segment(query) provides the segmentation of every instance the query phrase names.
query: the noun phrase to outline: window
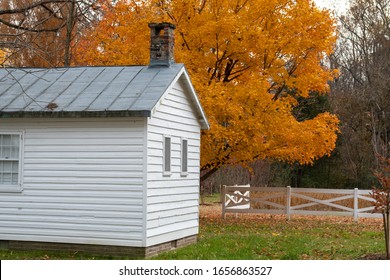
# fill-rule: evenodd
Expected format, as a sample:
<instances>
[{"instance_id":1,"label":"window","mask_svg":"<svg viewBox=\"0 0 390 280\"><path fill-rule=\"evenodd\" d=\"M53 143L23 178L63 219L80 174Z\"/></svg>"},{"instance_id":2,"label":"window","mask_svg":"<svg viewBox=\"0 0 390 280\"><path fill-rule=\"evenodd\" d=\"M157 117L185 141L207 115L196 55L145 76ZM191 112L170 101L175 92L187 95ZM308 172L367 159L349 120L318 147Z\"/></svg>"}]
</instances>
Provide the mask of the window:
<instances>
[{"instance_id":1,"label":"window","mask_svg":"<svg viewBox=\"0 0 390 280\"><path fill-rule=\"evenodd\" d=\"M188 173L188 140L186 139L182 139L181 146L182 147L181 154L181 174L182 176L186 176Z\"/></svg>"},{"instance_id":2,"label":"window","mask_svg":"<svg viewBox=\"0 0 390 280\"><path fill-rule=\"evenodd\" d=\"M0 133L0 191L12 192L16 192L21 190L21 147L22 133Z\"/></svg>"},{"instance_id":3,"label":"window","mask_svg":"<svg viewBox=\"0 0 390 280\"><path fill-rule=\"evenodd\" d=\"M171 173L171 138L167 136L165 136L164 139L164 149L163 154L164 152L163 165L163 171L164 175L170 175Z\"/></svg>"}]
</instances>

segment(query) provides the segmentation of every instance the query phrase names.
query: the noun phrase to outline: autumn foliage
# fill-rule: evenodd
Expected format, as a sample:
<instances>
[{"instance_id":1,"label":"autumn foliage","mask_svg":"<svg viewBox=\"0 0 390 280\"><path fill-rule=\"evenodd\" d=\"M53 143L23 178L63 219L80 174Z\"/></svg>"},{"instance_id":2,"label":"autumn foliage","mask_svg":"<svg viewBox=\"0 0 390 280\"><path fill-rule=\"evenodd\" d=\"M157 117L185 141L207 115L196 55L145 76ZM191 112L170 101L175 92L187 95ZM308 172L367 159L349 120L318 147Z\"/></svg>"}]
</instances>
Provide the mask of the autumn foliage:
<instances>
[{"instance_id":1,"label":"autumn foliage","mask_svg":"<svg viewBox=\"0 0 390 280\"><path fill-rule=\"evenodd\" d=\"M380 162L380 168L375 174L380 184L380 188L373 188L373 194L375 210L383 215L383 227L385 239L386 255L387 259L390 259L390 158L378 157Z\"/></svg>"},{"instance_id":2,"label":"autumn foliage","mask_svg":"<svg viewBox=\"0 0 390 280\"><path fill-rule=\"evenodd\" d=\"M186 65L211 125L211 130L203 132L201 167L210 174L224 164L246 163L258 159L268 158L309 165L316 159L329 154L334 149L338 130L338 118L330 113L319 114L312 119L297 121L292 112L298 98L307 97L312 92L327 93L328 83L337 74L323 63L323 59L330 53L335 42L335 24L328 12L318 9L310 0L207 0L180 0L174 1L152 0L147 1L120 1L114 6L106 6L105 15L96 27L80 41L76 56L76 64L99 65L116 65L148 64L149 54L149 35L148 22L170 22L176 25L175 36L175 60Z\"/></svg>"},{"instance_id":3,"label":"autumn foliage","mask_svg":"<svg viewBox=\"0 0 390 280\"><path fill-rule=\"evenodd\" d=\"M0 66L37 67L48 67L69 66L72 58L71 54L82 29L88 28L94 20L100 16L100 7L107 0L8 0L4 1L0 1ZM1 57L1 50L5 55Z\"/></svg>"}]
</instances>

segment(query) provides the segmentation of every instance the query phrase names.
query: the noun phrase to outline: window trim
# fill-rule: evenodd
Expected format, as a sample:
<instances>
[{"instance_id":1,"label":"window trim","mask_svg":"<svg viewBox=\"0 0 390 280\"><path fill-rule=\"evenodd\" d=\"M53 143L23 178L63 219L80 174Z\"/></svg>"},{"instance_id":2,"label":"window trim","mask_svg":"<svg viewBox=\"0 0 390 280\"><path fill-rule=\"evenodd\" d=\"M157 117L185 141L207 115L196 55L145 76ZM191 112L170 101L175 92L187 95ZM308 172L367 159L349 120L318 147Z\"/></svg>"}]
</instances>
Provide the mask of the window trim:
<instances>
[{"instance_id":1,"label":"window trim","mask_svg":"<svg viewBox=\"0 0 390 280\"><path fill-rule=\"evenodd\" d=\"M19 137L19 157L18 162L19 160L18 171L18 182L16 185L8 184L0 184L0 193L11 192L13 193L22 192L23 188L23 172L24 168L23 167L24 163L23 159L24 149L24 131L15 131L3 130L5 131L0 130L0 135L18 135Z\"/></svg>"},{"instance_id":2,"label":"window trim","mask_svg":"<svg viewBox=\"0 0 390 280\"><path fill-rule=\"evenodd\" d=\"M168 135L163 135L163 176L171 176L172 172L172 137ZM167 149L166 142L168 138L169 140L169 155L167 155ZM167 160L167 156L169 156L169 169L167 169L167 164L166 166Z\"/></svg>"},{"instance_id":3,"label":"window trim","mask_svg":"<svg viewBox=\"0 0 390 280\"><path fill-rule=\"evenodd\" d=\"M189 154L188 150L189 144L188 138L183 138L185 137L181 138L181 154L180 158L181 164L181 176L185 177L188 176L188 165L189 161L188 156ZM184 159L184 156L184 142L186 142L186 155ZM183 169L184 165L184 161L185 159L185 164L186 170Z\"/></svg>"}]
</instances>

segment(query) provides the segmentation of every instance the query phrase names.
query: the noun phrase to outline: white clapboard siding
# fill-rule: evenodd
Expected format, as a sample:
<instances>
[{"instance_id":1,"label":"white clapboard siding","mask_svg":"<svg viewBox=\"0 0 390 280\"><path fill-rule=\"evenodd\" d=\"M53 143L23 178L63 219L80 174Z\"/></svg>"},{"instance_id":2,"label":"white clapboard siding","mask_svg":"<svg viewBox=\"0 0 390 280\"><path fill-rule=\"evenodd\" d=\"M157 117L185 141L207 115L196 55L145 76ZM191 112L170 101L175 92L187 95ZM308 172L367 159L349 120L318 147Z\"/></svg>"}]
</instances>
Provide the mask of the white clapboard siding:
<instances>
[{"instance_id":1,"label":"white clapboard siding","mask_svg":"<svg viewBox=\"0 0 390 280\"><path fill-rule=\"evenodd\" d=\"M0 240L15 240L80 243L91 244L133 246L143 246L144 222L144 171L145 127L146 119L115 118L83 119L10 119L0 122L0 131L10 131L15 130L24 131L23 191L19 193L0 193Z\"/></svg>"},{"instance_id":2,"label":"white clapboard siding","mask_svg":"<svg viewBox=\"0 0 390 280\"><path fill-rule=\"evenodd\" d=\"M148 183L147 202L147 233L146 245L151 246L160 243L181 238L198 233L199 174L200 136L200 125L190 97L180 79L163 97L148 123L148 159L148 170L147 179ZM165 135L171 137L171 173L168 177L163 175L163 140ZM181 138L188 139L188 173L185 177L181 172Z\"/></svg>"}]
</instances>

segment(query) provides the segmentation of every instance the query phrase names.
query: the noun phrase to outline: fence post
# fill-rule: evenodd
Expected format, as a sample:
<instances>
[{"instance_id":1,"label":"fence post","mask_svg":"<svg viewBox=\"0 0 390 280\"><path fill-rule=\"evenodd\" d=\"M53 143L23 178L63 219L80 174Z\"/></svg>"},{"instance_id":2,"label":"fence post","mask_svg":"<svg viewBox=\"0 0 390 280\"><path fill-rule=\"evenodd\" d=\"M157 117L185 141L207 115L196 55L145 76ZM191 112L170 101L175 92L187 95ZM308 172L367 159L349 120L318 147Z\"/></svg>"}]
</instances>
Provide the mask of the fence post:
<instances>
[{"instance_id":1,"label":"fence post","mask_svg":"<svg viewBox=\"0 0 390 280\"><path fill-rule=\"evenodd\" d=\"M220 184L219 189L220 198L220 202L221 204L224 200L224 197L222 195L223 191L222 190L222 184Z\"/></svg>"},{"instance_id":2,"label":"fence post","mask_svg":"<svg viewBox=\"0 0 390 280\"><path fill-rule=\"evenodd\" d=\"M355 188L354 191L354 208L353 213L354 221L357 222L358 222L358 212L359 208L358 201L358 188Z\"/></svg>"},{"instance_id":3,"label":"fence post","mask_svg":"<svg viewBox=\"0 0 390 280\"><path fill-rule=\"evenodd\" d=\"M222 200L221 198L222 208L222 219L226 218L225 217L225 211L226 195L226 187L228 186L224 185L222 187L222 194L221 196Z\"/></svg>"},{"instance_id":4,"label":"fence post","mask_svg":"<svg viewBox=\"0 0 390 280\"><path fill-rule=\"evenodd\" d=\"M290 214L291 202L291 186L287 186L286 199L286 215L288 220L290 220L291 212Z\"/></svg>"}]
</instances>

